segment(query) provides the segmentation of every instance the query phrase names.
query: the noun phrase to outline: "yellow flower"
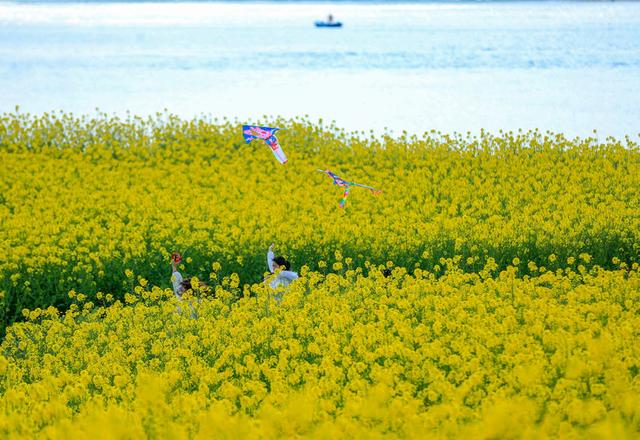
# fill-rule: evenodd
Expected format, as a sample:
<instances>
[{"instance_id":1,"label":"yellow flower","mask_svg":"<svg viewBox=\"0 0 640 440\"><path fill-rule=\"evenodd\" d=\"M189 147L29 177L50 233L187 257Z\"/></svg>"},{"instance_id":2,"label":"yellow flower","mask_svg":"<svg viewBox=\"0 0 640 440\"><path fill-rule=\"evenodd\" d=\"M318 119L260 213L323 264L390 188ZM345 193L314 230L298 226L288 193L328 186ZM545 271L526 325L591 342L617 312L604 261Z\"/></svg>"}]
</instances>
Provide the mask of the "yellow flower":
<instances>
[{"instance_id":1,"label":"yellow flower","mask_svg":"<svg viewBox=\"0 0 640 440\"><path fill-rule=\"evenodd\" d=\"M591 259L591 256L587 253L581 253L579 256L580 259L585 263L590 263Z\"/></svg>"}]
</instances>

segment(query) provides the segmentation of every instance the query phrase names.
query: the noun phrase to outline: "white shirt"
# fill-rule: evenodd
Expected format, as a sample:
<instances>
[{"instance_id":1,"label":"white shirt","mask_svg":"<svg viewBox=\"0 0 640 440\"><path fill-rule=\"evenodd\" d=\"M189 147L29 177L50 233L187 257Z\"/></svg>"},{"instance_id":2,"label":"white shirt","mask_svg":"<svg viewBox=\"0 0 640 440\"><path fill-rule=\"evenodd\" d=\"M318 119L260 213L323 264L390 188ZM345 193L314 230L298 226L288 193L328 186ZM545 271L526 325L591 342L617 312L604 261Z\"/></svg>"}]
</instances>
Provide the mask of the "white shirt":
<instances>
[{"instance_id":1,"label":"white shirt","mask_svg":"<svg viewBox=\"0 0 640 440\"><path fill-rule=\"evenodd\" d=\"M180 272L176 271L173 271L171 279L174 293L178 299L181 299L182 291L183 291L181 283L182 283L183 279L183 278Z\"/></svg>"},{"instance_id":2,"label":"white shirt","mask_svg":"<svg viewBox=\"0 0 640 440\"><path fill-rule=\"evenodd\" d=\"M298 278L298 274L295 272L286 270L282 270L273 278L269 284L271 288L275 289L279 286L287 287L292 281ZM273 251L268 251L267 256L267 262L270 273L274 273L273 261L274 255Z\"/></svg>"}]
</instances>

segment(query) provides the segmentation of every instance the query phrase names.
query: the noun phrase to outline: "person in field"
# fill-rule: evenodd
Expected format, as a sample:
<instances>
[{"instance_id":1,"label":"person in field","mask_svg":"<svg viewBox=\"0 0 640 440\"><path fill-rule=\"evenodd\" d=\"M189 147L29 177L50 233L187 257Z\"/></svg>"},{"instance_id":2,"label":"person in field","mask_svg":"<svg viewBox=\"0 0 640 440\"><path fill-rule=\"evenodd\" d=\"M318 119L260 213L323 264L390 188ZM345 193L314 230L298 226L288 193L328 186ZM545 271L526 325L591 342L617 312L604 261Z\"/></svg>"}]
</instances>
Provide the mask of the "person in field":
<instances>
[{"instance_id":1,"label":"person in field","mask_svg":"<svg viewBox=\"0 0 640 440\"><path fill-rule=\"evenodd\" d=\"M177 266L181 262L182 258L180 254L176 252L174 252L171 259L172 273L171 280L174 294L178 300L182 300L182 295L186 292L193 289L190 279L184 279L182 275L178 270ZM191 312L191 318L197 318L197 312L190 300L189 305ZM199 282L197 289L203 292L207 291L208 287L205 283ZM178 306L178 312L181 313L181 308ZM200 302L200 298L198 297L197 301Z\"/></svg>"},{"instance_id":2,"label":"person in field","mask_svg":"<svg viewBox=\"0 0 640 440\"><path fill-rule=\"evenodd\" d=\"M191 288L190 282L188 280L184 280L182 274L178 271L177 266L181 262L182 258L180 254L174 251L171 258L172 273L171 280L174 294L178 299L182 299L182 294Z\"/></svg>"},{"instance_id":3,"label":"person in field","mask_svg":"<svg viewBox=\"0 0 640 440\"><path fill-rule=\"evenodd\" d=\"M269 286L273 289L276 289L281 286L286 288L291 282L298 278L298 274L295 272L290 270L290 262L281 256L274 256L274 244L271 244L268 250L267 257L267 264L270 272L276 276L268 277L265 281L269 282Z\"/></svg>"}]
</instances>

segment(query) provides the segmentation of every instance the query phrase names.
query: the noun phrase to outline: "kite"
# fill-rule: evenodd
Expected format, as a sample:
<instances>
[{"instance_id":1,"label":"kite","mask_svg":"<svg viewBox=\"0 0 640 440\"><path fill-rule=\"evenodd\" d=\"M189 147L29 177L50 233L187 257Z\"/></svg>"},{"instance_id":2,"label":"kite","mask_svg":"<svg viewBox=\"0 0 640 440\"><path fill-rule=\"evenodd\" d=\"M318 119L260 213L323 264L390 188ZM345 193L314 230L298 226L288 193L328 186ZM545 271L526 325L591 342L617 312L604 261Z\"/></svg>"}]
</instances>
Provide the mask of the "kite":
<instances>
[{"instance_id":1,"label":"kite","mask_svg":"<svg viewBox=\"0 0 640 440\"><path fill-rule=\"evenodd\" d=\"M247 144L256 139L263 140L271 149L275 157L281 164L285 164L287 162L287 158L279 144L275 135L276 131L281 130L278 128L274 128L261 126L243 125L243 135Z\"/></svg>"},{"instance_id":2,"label":"kite","mask_svg":"<svg viewBox=\"0 0 640 440\"><path fill-rule=\"evenodd\" d=\"M343 196L339 203L340 208L344 208L348 196L350 192L350 187L355 186L360 187L371 190L374 195L380 194L382 191L369 186L364 185L344 180L329 170L322 170L318 169L317 171L321 172L327 175L333 179L333 184L344 188Z\"/></svg>"}]
</instances>

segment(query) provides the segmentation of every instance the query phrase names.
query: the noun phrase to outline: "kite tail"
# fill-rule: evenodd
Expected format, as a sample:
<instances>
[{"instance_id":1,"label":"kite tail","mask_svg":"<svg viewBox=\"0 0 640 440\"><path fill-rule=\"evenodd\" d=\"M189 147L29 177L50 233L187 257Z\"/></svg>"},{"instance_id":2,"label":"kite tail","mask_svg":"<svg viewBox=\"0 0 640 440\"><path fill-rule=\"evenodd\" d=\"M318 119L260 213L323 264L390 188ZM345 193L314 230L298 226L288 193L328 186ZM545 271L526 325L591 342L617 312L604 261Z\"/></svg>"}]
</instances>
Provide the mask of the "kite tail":
<instances>
[{"instance_id":1,"label":"kite tail","mask_svg":"<svg viewBox=\"0 0 640 440\"><path fill-rule=\"evenodd\" d=\"M340 208L344 208L348 196L350 191L350 186L346 186L343 196L339 203Z\"/></svg>"},{"instance_id":2,"label":"kite tail","mask_svg":"<svg viewBox=\"0 0 640 440\"><path fill-rule=\"evenodd\" d=\"M270 138L265 141L270 148L271 148L274 155L278 161L282 164L287 163L287 158L284 152L279 144L277 139L275 136L271 136Z\"/></svg>"}]
</instances>

